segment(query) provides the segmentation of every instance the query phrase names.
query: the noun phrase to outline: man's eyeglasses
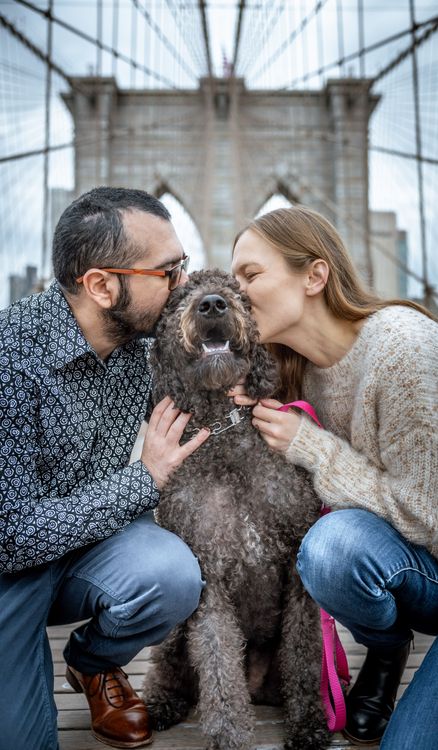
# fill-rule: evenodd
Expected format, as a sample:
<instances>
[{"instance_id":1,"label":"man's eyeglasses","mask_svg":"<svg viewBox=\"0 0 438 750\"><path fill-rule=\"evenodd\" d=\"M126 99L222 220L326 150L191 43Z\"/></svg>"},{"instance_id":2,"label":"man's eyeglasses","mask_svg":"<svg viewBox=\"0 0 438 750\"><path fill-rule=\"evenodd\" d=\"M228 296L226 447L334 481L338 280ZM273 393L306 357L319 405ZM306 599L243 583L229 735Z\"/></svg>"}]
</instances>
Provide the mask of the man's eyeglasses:
<instances>
[{"instance_id":1,"label":"man's eyeglasses","mask_svg":"<svg viewBox=\"0 0 438 750\"><path fill-rule=\"evenodd\" d=\"M117 274L168 277L168 289L171 291L175 289L178 285L183 271L187 272L190 258L186 254L179 263L169 269L164 270L160 269L148 269L136 268L132 269L124 268L119 269L115 268L104 268L98 269L110 273ZM83 279L83 275L76 279L76 283L82 283Z\"/></svg>"}]
</instances>

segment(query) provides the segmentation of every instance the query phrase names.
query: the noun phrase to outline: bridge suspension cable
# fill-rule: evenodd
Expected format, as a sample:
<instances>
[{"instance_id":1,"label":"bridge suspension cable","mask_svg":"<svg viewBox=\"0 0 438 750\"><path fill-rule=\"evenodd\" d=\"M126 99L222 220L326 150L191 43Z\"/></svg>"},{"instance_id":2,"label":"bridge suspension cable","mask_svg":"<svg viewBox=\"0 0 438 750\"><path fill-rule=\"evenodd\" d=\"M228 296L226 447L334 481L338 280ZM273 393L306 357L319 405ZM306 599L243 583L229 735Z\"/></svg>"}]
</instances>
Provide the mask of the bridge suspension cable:
<instances>
[{"instance_id":1,"label":"bridge suspension cable","mask_svg":"<svg viewBox=\"0 0 438 750\"><path fill-rule=\"evenodd\" d=\"M266 11L266 18L263 14L264 9L262 5L260 9L261 12L255 27L251 32L251 38L247 43L248 53L238 73L243 76L250 70L257 58L269 42L272 32L285 8L285 1L281 0L277 6L275 0L268 11ZM243 25L244 13L246 6L244 6L240 17L241 25ZM238 69L237 61L234 66L234 70ZM248 9L245 16L248 17ZM254 44L254 40L257 40L257 44ZM247 39L248 34L244 35Z\"/></svg>"},{"instance_id":2,"label":"bridge suspension cable","mask_svg":"<svg viewBox=\"0 0 438 750\"><path fill-rule=\"evenodd\" d=\"M144 73L144 87L181 90L187 80L189 89L203 75L214 75L215 53L219 30L212 25L213 9L232 7L229 0L155 0L151 2L140 0L16 0L16 4L39 16L24 28L21 11L0 13L0 22L7 52L0 64L4 85L3 115L7 128L0 162L5 190L1 235L3 247L38 247L47 245L47 225L50 184L57 187L61 164L69 174L61 185L72 186L72 146L89 146L95 160L110 165L97 179L111 179L110 140L105 125L104 97L92 95L102 89L98 77L106 71L118 79L121 88L137 88L140 72ZM382 96L370 123L370 203L397 214L410 239L411 262L405 264L392 256L391 260L411 279L423 285L425 295L437 297L438 263L432 249L438 241L438 226L434 212L438 185L435 116L437 10L421 6L421 16L415 16L415 0L408 0L403 10L376 3L373 8L362 0L318 0L297 4L281 0L234 0L235 25L229 33L233 68L225 73L246 76L246 88L286 91L324 85L327 74L368 77L372 91ZM122 138L126 173L135 177L138 172L134 147L160 130L160 145L156 147L157 175L167 158L165 148L172 148L172 180L184 173L184 155L177 140L169 146L172 122L161 105L162 98L152 98L146 122L138 126L117 126L116 138ZM333 140L334 134L302 125L277 116L273 112L255 123L249 136L267 140L260 147L274 170L277 150L269 144L270 139L309 146L309 139ZM86 138L73 137L70 117L58 101L64 82L72 89L88 94L92 124ZM21 227L14 227L7 214L13 215L17 194L38 206L37 228L31 243ZM175 121L198 136L196 116L189 106ZM384 13L395 11L396 25L369 23L372 10ZM69 45L59 47L67 36L76 49L90 45L86 55L65 63ZM345 220L312 185L303 186L310 198ZM74 64L84 71L88 62L92 65L94 83L81 88L81 75L73 76ZM363 150L348 133L340 145L345 152ZM193 166L200 185L206 165L200 160ZM253 164L242 164L253 180L260 179ZM293 162L289 179L297 181L297 162ZM18 253L12 253L7 272L16 266ZM239 137L240 161L245 150L244 138ZM222 153L215 142L212 160ZM285 133L292 128L295 140L288 141ZM49 32L53 26L55 45L50 45ZM35 66L23 62L33 54ZM286 164L287 157L279 154L277 162ZM389 257L387 247L382 245L382 254ZM163 140L161 135L168 125L170 129Z\"/></svg>"},{"instance_id":3,"label":"bridge suspension cable","mask_svg":"<svg viewBox=\"0 0 438 750\"><path fill-rule=\"evenodd\" d=\"M401 158L419 161L425 164L434 165L438 165L438 159L430 157L425 156L421 153L419 154L417 153L413 154L397 150L371 144L369 147L369 150L378 152L389 155L396 156Z\"/></svg>"},{"instance_id":4,"label":"bridge suspension cable","mask_svg":"<svg viewBox=\"0 0 438 750\"><path fill-rule=\"evenodd\" d=\"M51 60L45 52L44 52L36 45L2 14L0 14L0 24L12 35L51 69L53 70L73 88L74 88L74 80L62 68Z\"/></svg>"},{"instance_id":5,"label":"bridge suspension cable","mask_svg":"<svg viewBox=\"0 0 438 750\"><path fill-rule=\"evenodd\" d=\"M301 174L290 169L286 176L291 183L297 185L298 191L312 196L338 218L342 219L345 224L353 229L357 233L366 239L370 239L369 238L363 228L354 218L350 213L342 209L333 201L329 199L326 195L304 179ZM428 284L426 289L424 276L416 272L405 263L397 256L390 252L383 242L374 237L369 240L373 247L386 257L404 273L422 285L425 289L425 297L432 296L438 301L438 291L435 287ZM261 146L262 150L268 150L266 146Z\"/></svg>"},{"instance_id":6,"label":"bridge suspension cable","mask_svg":"<svg viewBox=\"0 0 438 750\"><path fill-rule=\"evenodd\" d=\"M390 44L426 26L432 25L430 31L432 33L436 31L438 27L438 16L434 16L422 22L387 37L364 48L363 54L367 54ZM350 62L360 57L361 49L344 57L343 60L339 59L325 65L321 69L317 69L293 80L286 86L282 86L280 90L287 90L295 87L299 84L304 83L315 77L336 67L340 67L343 62ZM404 58L409 54L413 47L412 43L408 49L403 52ZM430 33L424 40L418 36L416 46L418 46L430 36ZM379 74L382 78L382 74Z\"/></svg>"},{"instance_id":7,"label":"bridge suspension cable","mask_svg":"<svg viewBox=\"0 0 438 750\"><path fill-rule=\"evenodd\" d=\"M126 63L135 69L144 72L148 75L169 88L176 89L174 82L135 60L105 43L100 39L92 36L54 15L49 11L41 8L26 0L14 0L18 3L62 27L68 31L95 46L98 50L107 52L114 57Z\"/></svg>"},{"instance_id":8,"label":"bridge suspension cable","mask_svg":"<svg viewBox=\"0 0 438 750\"><path fill-rule=\"evenodd\" d=\"M303 18L298 27L295 28L291 34L263 64L254 74L251 78L256 81L260 76L264 74L289 46L293 44L309 23L322 9L329 0L318 0L318 1L312 10L307 16Z\"/></svg>"},{"instance_id":9,"label":"bridge suspension cable","mask_svg":"<svg viewBox=\"0 0 438 750\"><path fill-rule=\"evenodd\" d=\"M411 153L394 149L388 148L371 143L368 147L368 151L373 151L410 160L419 160L426 164L434 165L438 165L438 159L426 156L423 154ZM335 143L337 139L335 135L327 130L323 130L312 127L299 127L295 126L293 130L293 136L294 140L300 137L307 138L314 138ZM252 117L251 124L262 129L267 127L274 128L276 132L290 133L289 126L280 121L269 120L269 122ZM356 151L361 152L362 148L353 144L347 139L344 144L345 149L349 151Z\"/></svg>"},{"instance_id":10,"label":"bridge suspension cable","mask_svg":"<svg viewBox=\"0 0 438 750\"><path fill-rule=\"evenodd\" d=\"M414 100L415 130L415 137L419 202L420 233L421 243L423 274L423 283L427 294L430 289L429 280L428 260L426 244L426 232L423 165L422 156L422 139L420 123L419 82L417 55L416 34L415 28L416 24L414 5L414 0L409 0L412 44L412 73Z\"/></svg>"},{"instance_id":11,"label":"bridge suspension cable","mask_svg":"<svg viewBox=\"0 0 438 750\"><path fill-rule=\"evenodd\" d=\"M144 18L150 27L155 33L159 39L189 76L193 80L197 81L198 75L187 64L162 30L154 20L146 8L141 5L138 0L131 0L131 1L135 7Z\"/></svg>"},{"instance_id":12,"label":"bridge suspension cable","mask_svg":"<svg viewBox=\"0 0 438 750\"><path fill-rule=\"evenodd\" d=\"M198 0L198 4L200 15L205 48L205 54L207 62L208 75L211 77L213 76L212 62L211 58L210 41L209 37L208 24L206 13L206 4L205 0Z\"/></svg>"},{"instance_id":13,"label":"bridge suspension cable","mask_svg":"<svg viewBox=\"0 0 438 750\"><path fill-rule=\"evenodd\" d=\"M246 4L246 0L240 0L239 2L238 13L234 42L233 56L232 61L233 71L237 71L237 64L239 53L240 42L241 38L243 17Z\"/></svg>"},{"instance_id":14,"label":"bridge suspension cable","mask_svg":"<svg viewBox=\"0 0 438 750\"><path fill-rule=\"evenodd\" d=\"M423 23L423 25L430 25L421 35L417 36L415 32L421 27L421 24L413 23L408 31L413 36L411 44L402 51L392 60L386 65L372 78L373 84L375 84L394 69L434 34L438 28L438 16Z\"/></svg>"},{"instance_id":15,"label":"bridge suspension cable","mask_svg":"<svg viewBox=\"0 0 438 750\"><path fill-rule=\"evenodd\" d=\"M191 11L190 6L184 5L177 1L169 0L165 0L168 7L173 17L183 39L184 39L187 50L190 54L193 61L202 75L207 71L207 62L205 56L205 50L203 46L203 42L200 41L202 33L194 33L194 25L193 14Z\"/></svg>"},{"instance_id":16,"label":"bridge suspension cable","mask_svg":"<svg viewBox=\"0 0 438 750\"><path fill-rule=\"evenodd\" d=\"M96 144L100 140L100 135L90 135L85 138L76 138L68 142L43 147L35 149L20 151L5 155L0 157L0 164L11 162L42 155L67 149L75 146L90 145ZM162 117L147 124L143 124L139 127L127 127L123 129L118 128L118 135L124 132L127 137L140 136L149 132L152 132L158 128L162 129L179 124L190 125L196 124L196 114L192 113L184 118L179 115L169 118ZM77 90L82 90L78 87Z\"/></svg>"},{"instance_id":17,"label":"bridge suspension cable","mask_svg":"<svg viewBox=\"0 0 438 750\"><path fill-rule=\"evenodd\" d=\"M435 306L438 302L438 289L430 283L427 274L424 274L424 264L422 273L418 273L400 258L388 249L387 245L374 236L370 236L349 212L340 207L323 192L302 177L301 171L297 171L290 165L287 169L287 173L282 173L282 180L286 180L288 184L297 185L298 194L308 196L319 204L325 206L329 212L360 236L373 248L382 255L386 257L408 277L422 285L425 303L428 307L432 299L435 300ZM305 127L302 134L304 137L306 132L327 140L333 140L334 136L324 131L320 131ZM258 147L272 159L272 152L269 146L259 142ZM256 178L252 173L251 160L247 158L246 162L248 170L251 174L247 176L247 180L252 181ZM256 118L250 117L251 123L257 124ZM353 145L347 143L344 147L355 149ZM282 126L282 123L276 123L274 127ZM409 155L415 159L416 155ZM288 129L283 125L284 130ZM292 147L291 152L295 152ZM291 200L288 194L288 200Z\"/></svg>"},{"instance_id":18,"label":"bridge suspension cable","mask_svg":"<svg viewBox=\"0 0 438 750\"><path fill-rule=\"evenodd\" d=\"M48 180L49 174L49 169L51 130L51 103L52 81L52 70L49 64L46 67L45 96L45 139L43 169L43 183L42 238L42 257L41 264L44 276L47 264L48 246L48 240L49 186ZM52 29L53 25L50 17L47 26L47 59L50 64L52 58L53 40ZM53 0L49 0L48 11L51 15L53 7Z\"/></svg>"}]
</instances>

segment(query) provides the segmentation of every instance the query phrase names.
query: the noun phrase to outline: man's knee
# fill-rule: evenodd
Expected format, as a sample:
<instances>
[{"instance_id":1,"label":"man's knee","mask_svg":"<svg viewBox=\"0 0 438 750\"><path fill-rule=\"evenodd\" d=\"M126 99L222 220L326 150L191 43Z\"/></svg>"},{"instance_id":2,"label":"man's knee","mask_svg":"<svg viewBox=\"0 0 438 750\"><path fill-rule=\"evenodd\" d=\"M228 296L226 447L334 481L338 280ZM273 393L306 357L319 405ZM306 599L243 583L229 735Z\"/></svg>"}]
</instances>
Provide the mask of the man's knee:
<instances>
[{"instance_id":1,"label":"man's knee","mask_svg":"<svg viewBox=\"0 0 438 750\"><path fill-rule=\"evenodd\" d=\"M160 552L140 566L131 567L130 579L123 592L119 592L117 599L108 609L101 613L101 621L106 622L105 630L113 637L122 637L147 630L170 631L173 627L187 619L197 607L204 584L197 559L181 539L169 533L163 540L163 546Z\"/></svg>"},{"instance_id":2,"label":"man's knee","mask_svg":"<svg viewBox=\"0 0 438 750\"><path fill-rule=\"evenodd\" d=\"M184 621L195 611L198 606L202 590L205 584L202 578L200 567L197 559L186 545L178 551L176 560L163 560L158 574L162 603L162 608L172 626Z\"/></svg>"}]
</instances>

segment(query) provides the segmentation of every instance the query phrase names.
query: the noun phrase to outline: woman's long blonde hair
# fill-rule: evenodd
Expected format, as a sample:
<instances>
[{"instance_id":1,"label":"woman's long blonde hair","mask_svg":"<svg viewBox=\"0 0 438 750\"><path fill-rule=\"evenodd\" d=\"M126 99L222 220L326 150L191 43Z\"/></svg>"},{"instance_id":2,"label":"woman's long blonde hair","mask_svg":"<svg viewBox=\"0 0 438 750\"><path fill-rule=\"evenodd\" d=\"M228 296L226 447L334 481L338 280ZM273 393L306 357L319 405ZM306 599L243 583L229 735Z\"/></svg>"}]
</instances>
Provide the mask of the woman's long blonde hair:
<instances>
[{"instance_id":1,"label":"woman's long blonde hair","mask_svg":"<svg viewBox=\"0 0 438 750\"><path fill-rule=\"evenodd\" d=\"M412 301L400 299L384 300L374 294L363 285L339 234L331 223L319 213L303 206L295 206L288 208L281 208L265 214L251 221L236 237L234 247L242 234L248 230L255 232L272 245L281 253L292 270L296 272L304 272L307 266L316 259L326 260L330 271L324 291L325 300L330 311L338 318L350 321L358 321L385 307L392 305L404 305L420 312L431 318L435 317L427 309ZM281 344L268 344L268 348L273 354L279 364L281 384L275 396L284 401L300 397L304 370L307 360L304 356Z\"/></svg>"}]
</instances>

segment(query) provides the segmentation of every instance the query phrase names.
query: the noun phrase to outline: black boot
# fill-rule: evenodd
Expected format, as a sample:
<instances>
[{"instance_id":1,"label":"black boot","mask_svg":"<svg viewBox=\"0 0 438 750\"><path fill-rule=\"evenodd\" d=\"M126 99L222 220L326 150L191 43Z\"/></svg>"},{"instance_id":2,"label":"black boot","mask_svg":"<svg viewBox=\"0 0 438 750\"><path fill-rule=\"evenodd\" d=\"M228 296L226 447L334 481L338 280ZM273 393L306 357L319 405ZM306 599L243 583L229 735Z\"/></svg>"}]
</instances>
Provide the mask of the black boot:
<instances>
[{"instance_id":1,"label":"black boot","mask_svg":"<svg viewBox=\"0 0 438 750\"><path fill-rule=\"evenodd\" d=\"M355 744L377 744L383 735L394 708L397 692L409 654L410 646L409 642L403 646L385 653L382 649L375 649L369 648L366 658L355 683L346 698L347 716L347 721L344 733L347 738Z\"/></svg>"}]
</instances>

